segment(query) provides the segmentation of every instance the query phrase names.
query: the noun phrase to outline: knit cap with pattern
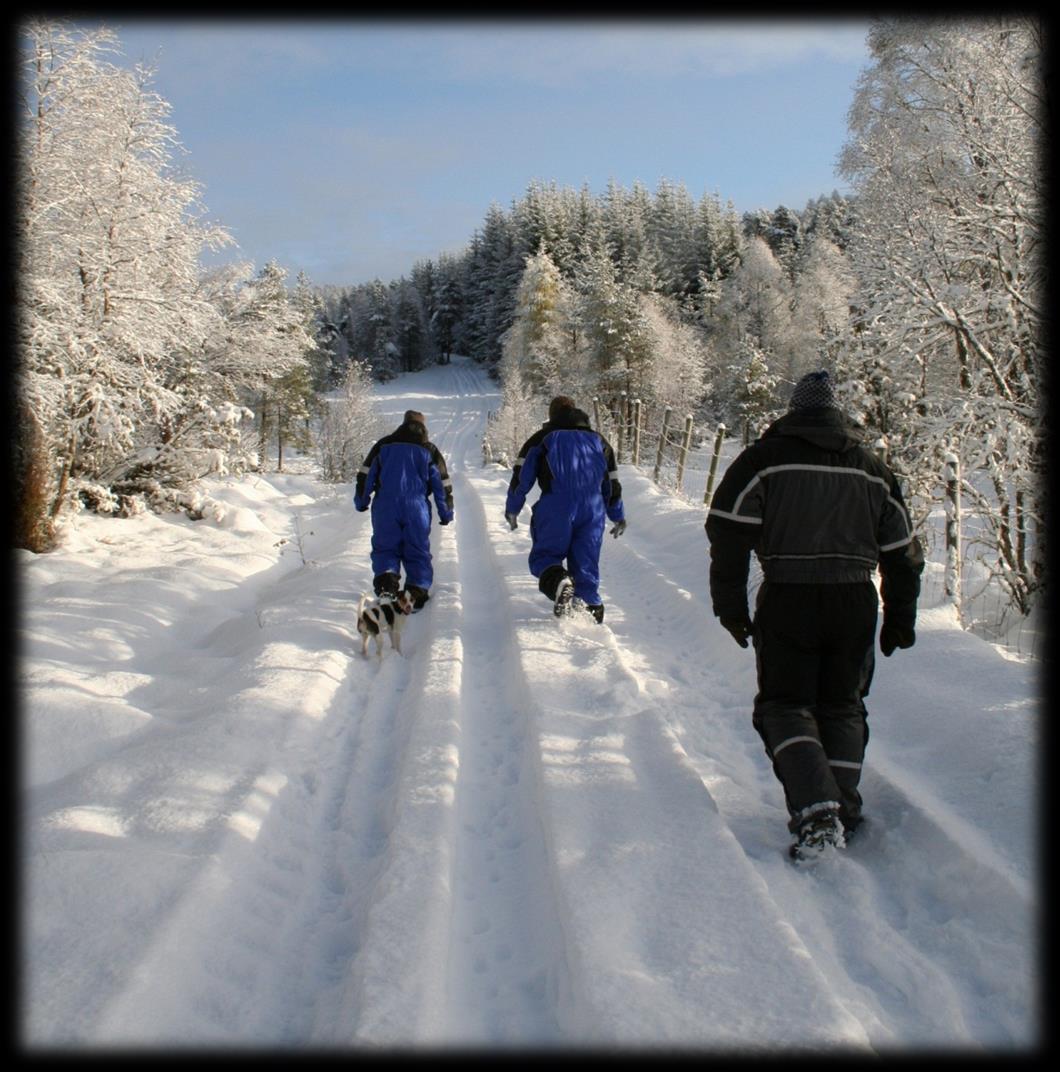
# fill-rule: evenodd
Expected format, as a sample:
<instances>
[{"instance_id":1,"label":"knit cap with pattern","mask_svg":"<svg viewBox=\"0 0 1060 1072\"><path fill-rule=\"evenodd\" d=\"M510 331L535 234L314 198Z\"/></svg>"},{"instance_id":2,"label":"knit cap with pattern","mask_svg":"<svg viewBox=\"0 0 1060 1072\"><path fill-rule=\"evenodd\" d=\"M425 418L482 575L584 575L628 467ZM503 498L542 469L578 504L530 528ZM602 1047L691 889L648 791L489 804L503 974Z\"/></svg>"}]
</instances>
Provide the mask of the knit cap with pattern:
<instances>
[{"instance_id":1,"label":"knit cap with pattern","mask_svg":"<svg viewBox=\"0 0 1060 1072\"><path fill-rule=\"evenodd\" d=\"M838 408L835 398L832 383L826 370L808 373L795 385L789 404L789 411L817 408Z\"/></svg>"}]
</instances>

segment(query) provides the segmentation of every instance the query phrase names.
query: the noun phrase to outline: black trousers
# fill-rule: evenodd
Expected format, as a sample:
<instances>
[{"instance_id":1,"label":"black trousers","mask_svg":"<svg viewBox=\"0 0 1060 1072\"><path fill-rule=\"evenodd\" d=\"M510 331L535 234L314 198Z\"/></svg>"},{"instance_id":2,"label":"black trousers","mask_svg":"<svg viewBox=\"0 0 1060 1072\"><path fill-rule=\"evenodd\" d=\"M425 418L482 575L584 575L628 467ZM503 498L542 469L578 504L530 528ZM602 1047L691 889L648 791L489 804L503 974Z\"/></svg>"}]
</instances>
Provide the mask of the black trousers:
<instances>
[{"instance_id":1,"label":"black trousers","mask_svg":"<svg viewBox=\"0 0 1060 1072\"><path fill-rule=\"evenodd\" d=\"M839 802L842 823L850 829L860 820L862 802L858 789L868 732L865 703L874 669L874 642L879 599L874 585L867 581L853 584L784 584L764 582L758 592L753 634L758 681L753 720L784 791L793 830L797 824L794 817L808 806L829 801Z\"/></svg>"}]
</instances>

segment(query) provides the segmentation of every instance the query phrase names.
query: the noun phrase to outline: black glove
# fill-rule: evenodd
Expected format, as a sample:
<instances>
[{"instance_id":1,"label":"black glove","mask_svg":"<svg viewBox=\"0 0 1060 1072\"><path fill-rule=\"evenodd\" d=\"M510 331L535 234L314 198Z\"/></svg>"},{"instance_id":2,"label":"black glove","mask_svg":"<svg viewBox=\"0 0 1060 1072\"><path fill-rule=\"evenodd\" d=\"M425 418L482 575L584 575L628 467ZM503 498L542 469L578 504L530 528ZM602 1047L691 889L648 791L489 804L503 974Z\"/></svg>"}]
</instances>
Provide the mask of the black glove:
<instances>
[{"instance_id":1,"label":"black glove","mask_svg":"<svg viewBox=\"0 0 1060 1072\"><path fill-rule=\"evenodd\" d=\"M911 648L915 642L915 631L913 627L896 625L888 622L885 618L880 630L879 640L881 651L885 657L889 657L897 648L906 649Z\"/></svg>"},{"instance_id":2,"label":"black glove","mask_svg":"<svg viewBox=\"0 0 1060 1072\"><path fill-rule=\"evenodd\" d=\"M745 614L741 617L724 617L720 619L721 624L734 638L742 648L748 648L748 639L752 633L752 624L749 615Z\"/></svg>"},{"instance_id":3,"label":"black glove","mask_svg":"<svg viewBox=\"0 0 1060 1072\"><path fill-rule=\"evenodd\" d=\"M439 518L439 524L443 526L449 525L453 518Z\"/></svg>"},{"instance_id":4,"label":"black glove","mask_svg":"<svg viewBox=\"0 0 1060 1072\"><path fill-rule=\"evenodd\" d=\"M616 538L626 531L627 523L625 520L621 520L616 522L611 530L611 535Z\"/></svg>"},{"instance_id":5,"label":"black glove","mask_svg":"<svg viewBox=\"0 0 1060 1072\"><path fill-rule=\"evenodd\" d=\"M517 514L506 512L504 516L509 525L511 530L515 530L518 526Z\"/></svg>"}]
</instances>

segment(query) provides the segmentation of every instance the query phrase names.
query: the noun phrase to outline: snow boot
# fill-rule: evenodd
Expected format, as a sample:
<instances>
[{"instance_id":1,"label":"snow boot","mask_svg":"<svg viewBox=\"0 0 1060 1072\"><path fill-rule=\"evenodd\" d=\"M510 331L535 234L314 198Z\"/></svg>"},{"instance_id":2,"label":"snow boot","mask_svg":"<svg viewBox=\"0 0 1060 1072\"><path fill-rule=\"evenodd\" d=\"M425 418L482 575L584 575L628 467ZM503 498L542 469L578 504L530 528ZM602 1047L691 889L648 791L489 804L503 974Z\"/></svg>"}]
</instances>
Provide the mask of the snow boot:
<instances>
[{"instance_id":1,"label":"snow boot","mask_svg":"<svg viewBox=\"0 0 1060 1072\"><path fill-rule=\"evenodd\" d=\"M565 576L558 582L554 602L554 613L558 618L570 613L572 609L572 603L574 592L573 582L569 576Z\"/></svg>"},{"instance_id":2,"label":"snow boot","mask_svg":"<svg viewBox=\"0 0 1060 1072\"><path fill-rule=\"evenodd\" d=\"M839 816L842 827L845 842L849 843L852 838L864 822L864 817L860 814L854 818L846 815L841 811Z\"/></svg>"},{"instance_id":3,"label":"snow boot","mask_svg":"<svg viewBox=\"0 0 1060 1072\"><path fill-rule=\"evenodd\" d=\"M789 848L789 855L793 860L805 862L815 860L833 848L837 849L845 847L844 831L839 818L839 805L834 802L825 802L805 808L797 817L796 839Z\"/></svg>"},{"instance_id":4,"label":"snow boot","mask_svg":"<svg viewBox=\"0 0 1060 1072\"><path fill-rule=\"evenodd\" d=\"M591 614L598 624L602 624L604 617L604 605L602 604L585 604L585 609Z\"/></svg>"}]
</instances>

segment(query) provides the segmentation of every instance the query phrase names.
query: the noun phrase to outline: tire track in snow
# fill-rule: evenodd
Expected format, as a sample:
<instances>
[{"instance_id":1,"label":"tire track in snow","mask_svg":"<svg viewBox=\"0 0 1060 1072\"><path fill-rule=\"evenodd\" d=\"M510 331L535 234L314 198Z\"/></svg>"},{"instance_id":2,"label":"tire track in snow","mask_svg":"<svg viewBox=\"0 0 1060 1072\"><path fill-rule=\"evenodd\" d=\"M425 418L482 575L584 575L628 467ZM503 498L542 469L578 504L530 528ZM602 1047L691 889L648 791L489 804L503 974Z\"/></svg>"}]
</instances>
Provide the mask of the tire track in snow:
<instances>
[{"instance_id":1,"label":"tire track in snow","mask_svg":"<svg viewBox=\"0 0 1060 1072\"><path fill-rule=\"evenodd\" d=\"M528 541L521 529L511 534L500 524L506 480L493 469L472 477L489 516L499 519L493 548L509 594L511 627L536 736L541 783L539 810L554 869L578 1011L569 1021L567 1040L575 1045L768 1046L786 1043L792 1020L803 1014L818 1027L817 1044L862 1048L866 1041L857 1021L832 997L798 937L768 910L758 919L754 907L762 896L754 873L718 816L716 805L659 712L665 683L657 674L641 672L637 656L592 621L556 621L525 566ZM761 1010L754 980L733 967L760 958L793 997L785 1009Z\"/></svg>"},{"instance_id":2,"label":"tire track in snow","mask_svg":"<svg viewBox=\"0 0 1060 1072\"><path fill-rule=\"evenodd\" d=\"M715 662L702 656L718 645L732 643L710 612L705 554L699 597L680 586L689 569L643 553L633 529L607 576L619 606L636 607L636 618L652 622L652 629L638 632L617 615L611 620L621 643L639 648L639 666L670 680L666 716L718 803L723 817L768 887L778 916L798 932L834 991L861 1020L874 1044L885 1048L896 1037L905 1045L952 1043L977 1038L1000 1044L1027 1037L1036 1006L1024 952L1034 946L1031 892L989 853L970 851L971 837L954 836L966 825L934 797L909 794L882 760L874 763L870 746L862 788L869 820L845 855L817 873L797 872L783 858L786 818L780 789L749 718L755 688L753 655L737 689L719 678ZM895 950L901 950L905 971L894 977ZM980 962L981 974L965 979L966 964ZM930 859L907 849L930 844ZM967 891L959 904L952 903L954 889ZM637 579L653 574L651 585Z\"/></svg>"},{"instance_id":3,"label":"tire track in snow","mask_svg":"<svg viewBox=\"0 0 1060 1072\"><path fill-rule=\"evenodd\" d=\"M487 516L465 473L479 467L487 406L497 393L483 375L455 365L452 397L429 399L431 435L447 459L454 486L456 520L436 562L436 595L431 605L459 660L446 708L456 727L457 762L451 825L448 937L444 975L436 982L445 999L429 1036L432 1041L473 1046L546 1045L561 1038L561 1020L570 1013L568 966L562 940L562 919L550 883L550 864L539 819L534 743L511 639L510 610L487 533Z\"/></svg>"},{"instance_id":4,"label":"tire track in snow","mask_svg":"<svg viewBox=\"0 0 1060 1072\"><path fill-rule=\"evenodd\" d=\"M278 761L261 772L228 819L228 828L151 941L129 984L102 1015L95 1036L123 1042L256 1041L267 1043L348 1040L349 1021L338 1015L378 883L387 863L399 771L404 765L408 739L422 705L422 673L395 654L379 663L362 659L352 623L352 593L344 605L344 620L317 622L318 631L346 628L345 680L330 692L325 710L290 708L286 716L292 727ZM336 572L307 571L280 580L288 613L284 637L296 626L298 607L320 608L322 584L335 584ZM253 713L253 691L245 681L226 706ZM344 548L347 555L366 542L363 530ZM303 662L312 663L313 643L301 649ZM242 663L232 670L242 680ZM306 699L325 699L319 691Z\"/></svg>"},{"instance_id":5,"label":"tire track in snow","mask_svg":"<svg viewBox=\"0 0 1060 1072\"><path fill-rule=\"evenodd\" d=\"M552 867L539 818L539 799L533 760L535 741L525 702L525 690L511 634L510 609L486 531L486 512L461 472L455 478L462 509L458 541L460 621L458 626L464 648L461 700L460 766L456 789L456 842L453 855L453 913L447 988L449 1032L455 1042L495 1046L542 1045L560 1041L571 987L560 912L551 884Z\"/></svg>"}]
</instances>

